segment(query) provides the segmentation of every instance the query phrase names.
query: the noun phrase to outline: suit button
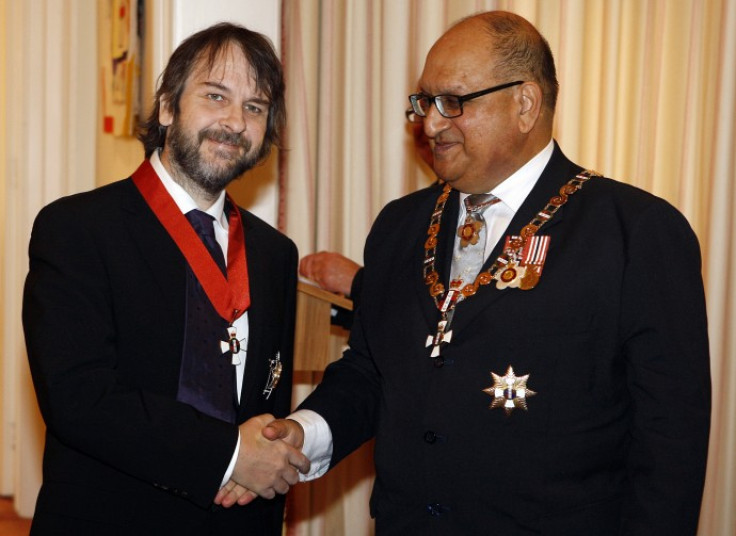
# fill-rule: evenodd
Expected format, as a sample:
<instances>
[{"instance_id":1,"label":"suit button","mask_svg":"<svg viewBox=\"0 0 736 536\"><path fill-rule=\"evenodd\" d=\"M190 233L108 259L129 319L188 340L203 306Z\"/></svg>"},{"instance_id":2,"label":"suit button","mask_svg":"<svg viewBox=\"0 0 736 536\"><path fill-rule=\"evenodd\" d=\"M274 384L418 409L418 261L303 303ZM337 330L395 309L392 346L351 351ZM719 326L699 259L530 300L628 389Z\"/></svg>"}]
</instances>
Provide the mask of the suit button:
<instances>
[{"instance_id":1,"label":"suit button","mask_svg":"<svg viewBox=\"0 0 736 536\"><path fill-rule=\"evenodd\" d=\"M427 512L431 515L436 517L441 515L449 511L449 508L439 503L431 503L426 506Z\"/></svg>"},{"instance_id":2,"label":"suit button","mask_svg":"<svg viewBox=\"0 0 736 536\"><path fill-rule=\"evenodd\" d=\"M434 366L437 368L441 368L445 365L445 360L443 356L438 356L434 358Z\"/></svg>"},{"instance_id":3,"label":"suit button","mask_svg":"<svg viewBox=\"0 0 736 536\"><path fill-rule=\"evenodd\" d=\"M436 442L437 438L436 434L432 431L427 431L424 435L424 439L426 443L433 444Z\"/></svg>"}]
</instances>

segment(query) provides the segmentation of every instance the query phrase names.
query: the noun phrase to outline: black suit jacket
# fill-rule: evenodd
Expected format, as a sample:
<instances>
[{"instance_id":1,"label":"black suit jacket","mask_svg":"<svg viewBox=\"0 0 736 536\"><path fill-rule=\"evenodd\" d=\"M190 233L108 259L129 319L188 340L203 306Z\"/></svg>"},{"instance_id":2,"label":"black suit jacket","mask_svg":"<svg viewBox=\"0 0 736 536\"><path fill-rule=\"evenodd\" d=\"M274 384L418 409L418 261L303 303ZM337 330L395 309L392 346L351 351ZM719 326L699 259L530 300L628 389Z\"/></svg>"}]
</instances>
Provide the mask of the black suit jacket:
<instances>
[{"instance_id":1,"label":"black suit jacket","mask_svg":"<svg viewBox=\"0 0 736 536\"><path fill-rule=\"evenodd\" d=\"M493 283L458 305L452 325L453 341L443 349L444 367L436 367L424 342L435 331L439 315L421 275L428 224L441 188L435 186L390 203L377 218L367 242L361 301L346 354L327 369L323 382L301 407L318 411L329 423L334 441L333 465L371 436L375 436L376 480L370 506L380 534L525 535L693 535L697 522L704 478L709 426L710 386L706 317L697 240L685 219L669 204L638 189L604 178L593 178L539 232L552 238L541 279L534 290L497 289ZM551 160L505 234L515 235L579 169L556 148ZM489 409L493 397L482 390L493 385L492 372L503 376L511 365L517 375L529 375L527 386L538 393L528 399L528 411ZM440 237L438 271L447 280L459 202L455 191L447 202ZM502 239L485 266L501 253Z\"/></svg>"},{"instance_id":2,"label":"black suit jacket","mask_svg":"<svg viewBox=\"0 0 736 536\"><path fill-rule=\"evenodd\" d=\"M41 411L47 426L42 486L34 518L34 534L66 534L64 519L68 519L69 534L217 534L239 529L239 534L281 534L283 498L225 510L211 505L236 446L238 427L204 415L176 400L183 344L186 261L129 178L90 192L63 198L42 209L35 222L30 244L30 269L25 288L23 319L31 370ZM297 249L290 240L248 212L242 210L251 298L247 359L238 422L264 412L285 416L290 408L297 260ZM269 361L279 352L285 368L281 382L268 400L262 395L269 373Z\"/></svg>"}]
</instances>

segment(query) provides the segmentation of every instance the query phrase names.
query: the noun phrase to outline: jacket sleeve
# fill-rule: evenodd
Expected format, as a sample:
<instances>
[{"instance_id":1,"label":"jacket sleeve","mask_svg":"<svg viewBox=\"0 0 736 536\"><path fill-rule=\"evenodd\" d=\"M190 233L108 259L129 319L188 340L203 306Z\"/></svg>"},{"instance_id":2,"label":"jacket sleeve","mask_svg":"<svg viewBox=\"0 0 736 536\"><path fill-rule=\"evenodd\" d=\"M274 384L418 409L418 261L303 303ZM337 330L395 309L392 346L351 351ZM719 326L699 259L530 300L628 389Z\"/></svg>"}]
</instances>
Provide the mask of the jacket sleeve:
<instances>
[{"instance_id":1,"label":"jacket sleeve","mask_svg":"<svg viewBox=\"0 0 736 536\"><path fill-rule=\"evenodd\" d=\"M621 337L626 363L628 388L632 399L631 446L627 465L630 487L624 503L621 533L627 535L693 535L696 531L704 482L710 419L710 381L707 327L699 248L696 237L685 219L669 205L658 202L642 213L630 237L622 285Z\"/></svg>"}]
</instances>

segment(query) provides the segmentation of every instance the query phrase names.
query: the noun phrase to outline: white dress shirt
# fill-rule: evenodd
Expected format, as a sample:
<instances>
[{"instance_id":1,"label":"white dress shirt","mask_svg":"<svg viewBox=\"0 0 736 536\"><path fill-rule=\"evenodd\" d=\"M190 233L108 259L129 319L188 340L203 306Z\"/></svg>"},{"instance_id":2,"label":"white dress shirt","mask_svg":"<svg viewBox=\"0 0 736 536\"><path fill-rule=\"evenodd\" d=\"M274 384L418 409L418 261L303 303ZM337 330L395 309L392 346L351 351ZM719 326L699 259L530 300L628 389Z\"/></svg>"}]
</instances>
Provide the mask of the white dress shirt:
<instances>
[{"instance_id":1,"label":"white dress shirt","mask_svg":"<svg viewBox=\"0 0 736 536\"><path fill-rule=\"evenodd\" d=\"M487 259L498 241L507 229L509 224L537 181L552 156L554 144L551 139L547 146L519 169L489 192L501 201L491 205L482 210L483 217L486 223L486 235L485 258ZM457 228L464 223L466 216L464 200L470 194L460 193L460 207ZM510 230L513 234L514 230Z\"/></svg>"}]
</instances>

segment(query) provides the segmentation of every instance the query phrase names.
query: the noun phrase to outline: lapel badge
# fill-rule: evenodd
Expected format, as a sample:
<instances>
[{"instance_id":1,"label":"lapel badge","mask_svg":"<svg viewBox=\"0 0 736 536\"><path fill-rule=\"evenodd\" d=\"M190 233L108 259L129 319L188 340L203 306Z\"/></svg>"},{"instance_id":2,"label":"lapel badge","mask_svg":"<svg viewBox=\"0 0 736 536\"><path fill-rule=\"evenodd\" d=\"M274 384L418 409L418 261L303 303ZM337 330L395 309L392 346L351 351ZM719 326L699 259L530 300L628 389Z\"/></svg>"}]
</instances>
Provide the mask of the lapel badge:
<instances>
[{"instance_id":1,"label":"lapel badge","mask_svg":"<svg viewBox=\"0 0 736 536\"><path fill-rule=\"evenodd\" d=\"M267 400L278 384L283 370L283 365L280 359L280 352L277 352L274 359L269 360L269 375L263 393Z\"/></svg>"},{"instance_id":2,"label":"lapel badge","mask_svg":"<svg viewBox=\"0 0 736 536\"><path fill-rule=\"evenodd\" d=\"M516 376L512 367L510 365L505 375L501 376L491 372L494 384L482 391L493 397L490 407L490 409L499 408L503 408L507 416L517 407L527 411L527 398L536 394L536 392L526 387L529 374L521 376Z\"/></svg>"}]
</instances>

